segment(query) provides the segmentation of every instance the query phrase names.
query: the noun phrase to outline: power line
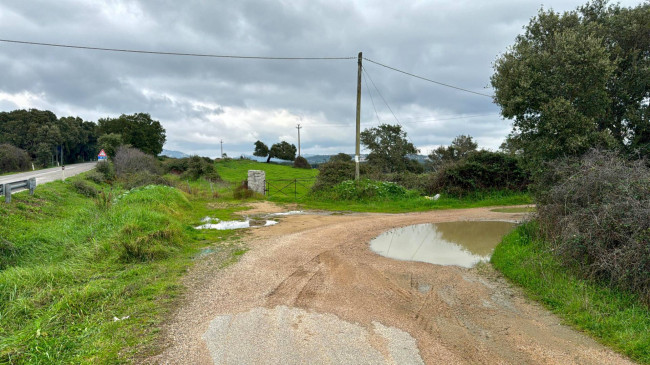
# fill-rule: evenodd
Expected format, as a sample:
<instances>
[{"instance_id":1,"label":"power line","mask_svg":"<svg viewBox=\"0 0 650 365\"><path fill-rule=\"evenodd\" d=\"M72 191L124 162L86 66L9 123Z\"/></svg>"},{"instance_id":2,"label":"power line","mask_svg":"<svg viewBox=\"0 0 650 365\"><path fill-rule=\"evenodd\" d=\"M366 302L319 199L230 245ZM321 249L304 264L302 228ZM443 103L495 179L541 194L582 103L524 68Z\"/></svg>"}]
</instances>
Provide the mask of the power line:
<instances>
[{"instance_id":1,"label":"power line","mask_svg":"<svg viewBox=\"0 0 650 365\"><path fill-rule=\"evenodd\" d=\"M382 123L379 117L374 101L373 97L367 82L366 81L365 85L372 104L374 109L377 120L380 124ZM364 74L364 79L365 81L366 77Z\"/></svg>"},{"instance_id":2,"label":"power line","mask_svg":"<svg viewBox=\"0 0 650 365\"><path fill-rule=\"evenodd\" d=\"M443 86L474 94L483 96L493 98L494 96L462 88L423 77L386 65L381 63L364 57L365 60L367 61L394 71L414 77L420 79L437 84Z\"/></svg>"},{"instance_id":3,"label":"power line","mask_svg":"<svg viewBox=\"0 0 650 365\"><path fill-rule=\"evenodd\" d=\"M391 113L400 127L404 128L390 106L389 105L386 100L381 93L374 82L365 68L363 68L363 70L379 95L384 102ZM415 145L415 144L408 134L407 133L407 137L412 144Z\"/></svg>"},{"instance_id":4,"label":"power line","mask_svg":"<svg viewBox=\"0 0 650 365\"><path fill-rule=\"evenodd\" d=\"M140 50L111 48L98 47L63 44L36 42L4 39L0 39L0 42L29 45L52 47L102 51L127 53L148 54L158 55L181 56L215 58L246 59L267 60L348 60L355 59L358 57L279 57L257 56L222 55L212 54L190 53Z\"/></svg>"}]
</instances>

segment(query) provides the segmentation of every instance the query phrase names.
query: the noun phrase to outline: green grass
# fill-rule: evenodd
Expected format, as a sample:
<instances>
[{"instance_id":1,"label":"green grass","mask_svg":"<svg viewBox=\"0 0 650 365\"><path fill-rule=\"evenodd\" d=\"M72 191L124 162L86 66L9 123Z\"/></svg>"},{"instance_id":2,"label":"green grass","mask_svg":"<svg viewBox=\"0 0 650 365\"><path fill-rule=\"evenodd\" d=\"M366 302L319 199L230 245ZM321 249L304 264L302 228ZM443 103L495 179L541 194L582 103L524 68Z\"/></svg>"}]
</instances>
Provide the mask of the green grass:
<instances>
[{"instance_id":1,"label":"green grass","mask_svg":"<svg viewBox=\"0 0 650 365\"><path fill-rule=\"evenodd\" d=\"M234 231L196 230L192 228L205 215L229 218L242 207L234 203L211 208L208 204L214 201L199 194L186 194L176 189L162 186L151 186L126 192L117 187L110 191L108 186L91 184L106 191L108 204L100 204L101 199L88 198L78 193L71 182L75 177L63 182L49 183L38 187L34 196L23 193L14 194L12 204L0 203L0 363L119 363L156 351L155 340L161 322L173 307L182 291L180 279L205 246L217 246L228 253L223 257L226 264L235 260L243 253L238 245L221 244L234 238Z\"/></svg>"},{"instance_id":2,"label":"green grass","mask_svg":"<svg viewBox=\"0 0 650 365\"><path fill-rule=\"evenodd\" d=\"M340 201L329 199L325 197L315 198L308 197L299 201L302 206L309 209L338 210L361 212L374 212L397 213L449 209L457 209L496 206L518 205L531 204L530 194L524 193L501 191L492 192L477 193L461 198L451 197L443 195L437 200L431 200L424 197L409 197L391 200Z\"/></svg>"},{"instance_id":3,"label":"green grass","mask_svg":"<svg viewBox=\"0 0 650 365\"><path fill-rule=\"evenodd\" d=\"M250 160L233 160L220 161L216 163L216 168L221 178L229 182L241 183L242 181L247 179L247 174L248 170L262 170L266 172L266 180L293 179L314 179L318 174L318 169L304 169L294 168L290 166L282 165L271 163L263 163Z\"/></svg>"},{"instance_id":4,"label":"green grass","mask_svg":"<svg viewBox=\"0 0 650 365\"><path fill-rule=\"evenodd\" d=\"M538 301L560 317L567 323L582 331L586 332L599 341L643 364L650 364L650 309L641 303L637 296L607 288L592 281L578 278L562 267L549 251L546 244L534 238L535 223L527 223L506 236L496 248L491 259L493 266L518 285L522 286L531 298Z\"/></svg>"}]
</instances>

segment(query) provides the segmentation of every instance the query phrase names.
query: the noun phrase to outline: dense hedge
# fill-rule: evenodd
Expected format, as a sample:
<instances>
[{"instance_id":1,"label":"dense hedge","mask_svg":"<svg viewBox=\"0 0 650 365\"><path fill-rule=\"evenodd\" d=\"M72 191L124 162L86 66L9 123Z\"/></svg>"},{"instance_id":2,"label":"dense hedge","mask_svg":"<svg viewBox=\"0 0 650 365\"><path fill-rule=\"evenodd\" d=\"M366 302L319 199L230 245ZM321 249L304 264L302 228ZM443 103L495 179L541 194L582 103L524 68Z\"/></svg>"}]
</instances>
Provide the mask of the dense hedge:
<instances>
[{"instance_id":1,"label":"dense hedge","mask_svg":"<svg viewBox=\"0 0 650 365\"><path fill-rule=\"evenodd\" d=\"M446 166L432 176L427 188L427 193L445 192L451 195L462 196L472 192L483 190L506 190L521 191L526 189L529 183L529 175L519 164L517 158L506 154L482 150L471 153L467 158Z\"/></svg>"},{"instance_id":2,"label":"dense hedge","mask_svg":"<svg viewBox=\"0 0 650 365\"><path fill-rule=\"evenodd\" d=\"M591 151L579 160L569 160L556 164L542 179L537 190L538 220L542 231L553 245L553 249L566 265L587 277L595 278L610 285L626 289L641 295L646 302L650 304L650 171L643 161L629 162L618 157L612 152Z\"/></svg>"},{"instance_id":3,"label":"dense hedge","mask_svg":"<svg viewBox=\"0 0 650 365\"><path fill-rule=\"evenodd\" d=\"M202 157L195 155L190 157L175 159L177 158L171 158L162 162L165 172L181 175L183 179L195 180L201 177L214 181L221 180L214 166L214 161L207 157Z\"/></svg>"}]
</instances>

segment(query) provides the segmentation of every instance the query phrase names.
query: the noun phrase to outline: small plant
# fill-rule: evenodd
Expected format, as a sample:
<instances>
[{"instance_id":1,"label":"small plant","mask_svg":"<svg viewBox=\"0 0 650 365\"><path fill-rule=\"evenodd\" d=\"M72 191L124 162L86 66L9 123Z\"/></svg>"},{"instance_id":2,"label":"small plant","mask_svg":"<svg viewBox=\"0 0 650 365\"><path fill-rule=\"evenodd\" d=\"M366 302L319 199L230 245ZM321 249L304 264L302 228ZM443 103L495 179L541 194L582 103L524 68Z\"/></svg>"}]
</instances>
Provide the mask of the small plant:
<instances>
[{"instance_id":1,"label":"small plant","mask_svg":"<svg viewBox=\"0 0 650 365\"><path fill-rule=\"evenodd\" d=\"M233 198L241 200L251 198L254 194L253 190L248 189L248 187L242 184L241 183L233 192Z\"/></svg>"},{"instance_id":2,"label":"small plant","mask_svg":"<svg viewBox=\"0 0 650 365\"><path fill-rule=\"evenodd\" d=\"M103 174L98 171L91 171L87 173L86 172L85 178L86 180L91 181L97 184L100 184L106 182L106 178L104 174ZM104 163L106 162L102 162L102 164Z\"/></svg>"},{"instance_id":3,"label":"small plant","mask_svg":"<svg viewBox=\"0 0 650 365\"><path fill-rule=\"evenodd\" d=\"M98 191L94 186L90 185L87 181L77 179L79 180L73 180L71 184L75 190L79 193L88 197L93 197L97 196L98 192Z\"/></svg>"},{"instance_id":4,"label":"small plant","mask_svg":"<svg viewBox=\"0 0 650 365\"><path fill-rule=\"evenodd\" d=\"M112 191L100 190L95 199L95 203L100 209L105 211L109 209L110 208L115 197Z\"/></svg>"},{"instance_id":5,"label":"small plant","mask_svg":"<svg viewBox=\"0 0 650 365\"><path fill-rule=\"evenodd\" d=\"M0 238L0 270L6 269L8 267L14 265L17 258L19 254L18 248L11 242L4 239Z\"/></svg>"}]
</instances>

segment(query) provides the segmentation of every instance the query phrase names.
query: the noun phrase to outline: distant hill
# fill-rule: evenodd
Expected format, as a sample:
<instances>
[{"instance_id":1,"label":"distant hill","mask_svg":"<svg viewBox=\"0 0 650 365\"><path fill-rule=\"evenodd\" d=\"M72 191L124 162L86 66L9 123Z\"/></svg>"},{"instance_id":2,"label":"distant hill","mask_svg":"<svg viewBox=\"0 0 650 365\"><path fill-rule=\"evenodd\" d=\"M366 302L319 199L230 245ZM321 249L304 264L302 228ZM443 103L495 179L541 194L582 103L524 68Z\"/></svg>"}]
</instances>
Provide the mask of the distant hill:
<instances>
[{"instance_id":1,"label":"distant hill","mask_svg":"<svg viewBox=\"0 0 650 365\"><path fill-rule=\"evenodd\" d=\"M190 156L180 151L166 150L164 148L160 154L161 156L165 156L173 158L183 158L188 157Z\"/></svg>"}]
</instances>

